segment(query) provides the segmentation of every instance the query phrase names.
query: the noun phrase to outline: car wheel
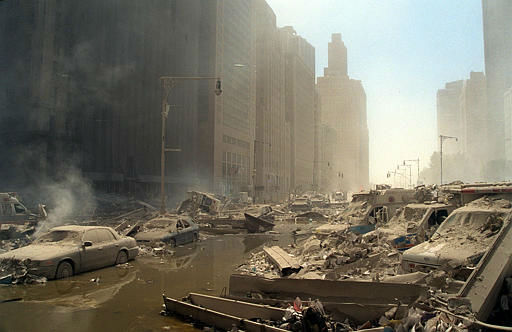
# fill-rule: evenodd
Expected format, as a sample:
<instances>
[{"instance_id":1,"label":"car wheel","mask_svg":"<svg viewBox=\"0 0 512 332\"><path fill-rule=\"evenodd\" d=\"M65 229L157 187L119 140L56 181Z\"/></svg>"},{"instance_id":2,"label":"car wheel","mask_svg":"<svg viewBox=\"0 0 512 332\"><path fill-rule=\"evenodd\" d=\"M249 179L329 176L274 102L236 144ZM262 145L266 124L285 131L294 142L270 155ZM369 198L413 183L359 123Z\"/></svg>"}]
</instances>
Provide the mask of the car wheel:
<instances>
[{"instance_id":1,"label":"car wheel","mask_svg":"<svg viewBox=\"0 0 512 332\"><path fill-rule=\"evenodd\" d=\"M174 239L170 239L169 243L170 247L174 248L175 246L176 248L176 240Z\"/></svg>"},{"instance_id":2,"label":"car wheel","mask_svg":"<svg viewBox=\"0 0 512 332\"><path fill-rule=\"evenodd\" d=\"M68 262L66 261L59 263L56 273L56 279L60 279L69 277L73 276L74 273L72 265Z\"/></svg>"},{"instance_id":3,"label":"car wheel","mask_svg":"<svg viewBox=\"0 0 512 332\"><path fill-rule=\"evenodd\" d=\"M126 252L123 250L119 252L116 259L116 265L121 264L123 264L127 262L128 261L128 257Z\"/></svg>"}]
</instances>

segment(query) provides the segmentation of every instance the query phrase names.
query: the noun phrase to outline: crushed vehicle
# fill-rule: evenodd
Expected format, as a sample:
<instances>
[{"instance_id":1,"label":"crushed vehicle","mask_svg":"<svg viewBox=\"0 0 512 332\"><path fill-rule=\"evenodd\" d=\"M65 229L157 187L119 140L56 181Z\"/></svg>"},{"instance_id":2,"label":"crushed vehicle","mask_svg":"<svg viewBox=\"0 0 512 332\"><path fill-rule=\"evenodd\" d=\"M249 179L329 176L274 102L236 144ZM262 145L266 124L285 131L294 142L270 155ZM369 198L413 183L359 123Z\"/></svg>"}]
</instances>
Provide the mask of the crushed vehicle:
<instances>
[{"instance_id":1,"label":"crushed vehicle","mask_svg":"<svg viewBox=\"0 0 512 332\"><path fill-rule=\"evenodd\" d=\"M34 275L46 277L48 279L57 279L69 277L75 274L118 264L123 264L137 256L139 249L134 238L121 236L110 227L70 225L52 228L46 233L37 238L32 244L0 254L0 266L8 266L12 260L21 262L26 266L29 273ZM11 271L2 271L2 280Z\"/></svg>"},{"instance_id":2,"label":"crushed vehicle","mask_svg":"<svg viewBox=\"0 0 512 332\"><path fill-rule=\"evenodd\" d=\"M193 215L199 212L203 212L211 214L215 214L220 212L221 208L221 200L217 198L212 194L195 191L189 191L188 194L188 198L181 203L177 210L179 214L187 212Z\"/></svg>"},{"instance_id":3,"label":"crushed vehicle","mask_svg":"<svg viewBox=\"0 0 512 332\"><path fill-rule=\"evenodd\" d=\"M364 234L374 230L376 224L383 224L387 223L389 219L393 217L398 209L410 203L415 202L415 190L396 188L395 189L379 190L374 190L353 194L351 202L338 218L339 224L330 224L321 226L315 230L315 234L326 235L334 231L342 231L347 228L357 234Z\"/></svg>"},{"instance_id":4,"label":"crushed vehicle","mask_svg":"<svg viewBox=\"0 0 512 332\"><path fill-rule=\"evenodd\" d=\"M26 223L35 224L39 221L38 220L46 218L47 216L44 205L38 204L39 213L37 214L31 213L25 206L21 201L20 197L15 193L11 192L9 193L0 193L0 225L13 224L22 225Z\"/></svg>"},{"instance_id":5,"label":"crushed vehicle","mask_svg":"<svg viewBox=\"0 0 512 332\"><path fill-rule=\"evenodd\" d=\"M249 233L253 233L264 232L272 230L275 225L274 222L274 217L272 213L272 208L269 206L263 206L260 210L257 216L249 213L244 213L245 221L245 227Z\"/></svg>"},{"instance_id":6,"label":"crushed vehicle","mask_svg":"<svg viewBox=\"0 0 512 332\"><path fill-rule=\"evenodd\" d=\"M311 201L306 197L298 197L291 203L289 209L293 212L303 212L310 211L312 208Z\"/></svg>"},{"instance_id":7,"label":"crushed vehicle","mask_svg":"<svg viewBox=\"0 0 512 332\"><path fill-rule=\"evenodd\" d=\"M167 243L172 247L198 241L199 239L199 226L193 222L191 218L187 216L174 216L164 215L149 220L142 225L134 236L137 242L162 242Z\"/></svg>"},{"instance_id":8,"label":"crushed vehicle","mask_svg":"<svg viewBox=\"0 0 512 332\"><path fill-rule=\"evenodd\" d=\"M401 261L402 269L407 272L420 271L427 272L433 269L452 269L463 280L484 254L504 224L509 222L512 205L510 201L499 196L488 197L484 196L452 212L436 231L428 241L418 245L404 252Z\"/></svg>"},{"instance_id":9,"label":"crushed vehicle","mask_svg":"<svg viewBox=\"0 0 512 332\"><path fill-rule=\"evenodd\" d=\"M448 216L456 207L453 205L435 202L433 203L414 203L406 205L401 211L391 219L388 223L381 225L374 231L367 233L368 237L374 234L381 238L386 238L397 250L405 250L410 248L429 239L430 237Z\"/></svg>"}]
</instances>

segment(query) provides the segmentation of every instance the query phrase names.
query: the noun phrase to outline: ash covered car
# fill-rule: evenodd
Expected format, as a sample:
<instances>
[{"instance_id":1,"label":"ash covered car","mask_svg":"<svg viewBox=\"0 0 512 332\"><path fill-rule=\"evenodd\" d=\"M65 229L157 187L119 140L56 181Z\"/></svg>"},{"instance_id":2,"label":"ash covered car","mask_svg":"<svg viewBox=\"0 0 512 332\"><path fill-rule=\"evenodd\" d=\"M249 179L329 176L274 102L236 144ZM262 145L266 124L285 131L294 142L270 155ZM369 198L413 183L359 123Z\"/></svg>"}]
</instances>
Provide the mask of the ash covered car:
<instances>
[{"instance_id":1,"label":"ash covered car","mask_svg":"<svg viewBox=\"0 0 512 332\"><path fill-rule=\"evenodd\" d=\"M291 203L289 209L293 212L303 212L310 211L312 208L311 201L306 197L298 197Z\"/></svg>"},{"instance_id":2,"label":"ash covered car","mask_svg":"<svg viewBox=\"0 0 512 332\"><path fill-rule=\"evenodd\" d=\"M139 242L164 242L169 244L173 247L193 242L198 241L199 237L199 226L192 221L191 218L184 216L160 216L145 222L134 237Z\"/></svg>"},{"instance_id":3,"label":"ash covered car","mask_svg":"<svg viewBox=\"0 0 512 332\"><path fill-rule=\"evenodd\" d=\"M505 223L509 222L512 209L512 205L510 201L499 196L493 197L484 197L476 200L452 212L427 242L422 243L404 252L402 259L402 269L408 272L419 271L426 271L445 268L454 270L464 278L477 263L487 250Z\"/></svg>"},{"instance_id":4,"label":"ash covered car","mask_svg":"<svg viewBox=\"0 0 512 332\"><path fill-rule=\"evenodd\" d=\"M22 262L27 268L30 274L46 277L48 279L57 279L69 277L75 274L123 263L136 257L139 249L134 238L122 236L109 227L68 225L52 228L46 233L40 236L30 245L7 252L0 255L0 266L5 262L14 260Z\"/></svg>"},{"instance_id":5,"label":"ash covered car","mask_svg":"<svg viewBox=\"0 0 512 332\"><path fill-rule=\"evenodd\" d=\"M436 203L418 203L408 204L387 223L379 226L376 230L369 233L365 236L371 236L376 235L381 239L387 239L393 246L399 250L406 250L429 239L432 235L448 216L456 207L453 205L434 202Z\"/></svg>"}]
</instances>

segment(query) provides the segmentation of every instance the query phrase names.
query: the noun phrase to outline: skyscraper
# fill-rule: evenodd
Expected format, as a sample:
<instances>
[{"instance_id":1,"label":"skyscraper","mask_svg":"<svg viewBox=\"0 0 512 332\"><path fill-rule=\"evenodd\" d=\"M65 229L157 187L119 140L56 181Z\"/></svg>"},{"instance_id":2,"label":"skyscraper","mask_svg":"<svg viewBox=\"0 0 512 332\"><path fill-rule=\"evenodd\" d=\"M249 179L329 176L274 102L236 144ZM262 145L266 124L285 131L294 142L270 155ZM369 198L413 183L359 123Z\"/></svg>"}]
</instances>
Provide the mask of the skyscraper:
<instances>
[{"instance_id":1,"label":"skyscraper","mask_svg":"<svg viewBox=\"0 0 512 332\"><path fill-rule=\"evenodd\" d=\"M437 136L441 135L448 136L457 137L457 140L448 140L443 143L443 153L449 154L462 153L463 151L463 145L460 141L463 131L462 116L460 106L460 98L464 82L462 79L457 81L449 82L445 84L445 88L437 90Z\"/></svg>"},{"instance_id":2,"label":"skyscraper","mask_svg":"<svg viewBox=\"0 0 512 332\"><path fill-rule=\"evenodd\" d=\"M290 178L288 186L291 191L301 192L313 189L314 158L315 88L315 56L314 47L310 44L291 27L287 26L279 29L282 48L285 53L285 92L286 126L285 130L289 131L289 142L290 146L286 148L289 153L289 160Z\"/></svg>"},{"instance_id":3,"label":"skyscraper","mask_svg":"<svg viewBox=\"0 0 512 332\"><path fill-rule=\"evenodd\" d=\"M321 107L321 123L323 127L323 143L319 146L321 150L319 159L321 178L320 183L327 187L321 188L325 191L350 191L354 192L368 187L369 183L368 138L368 131L366 111L366 95L361 82L348 77L347 50L339 33L334 33L328 47L329 58L328 67L324 69L324 77L318 77L318 89Z\"/></svg>"},{"instance_id":4,"label":"skyscraper","mask_svg":"<svg viewBox=\"0 0 512 332\"><path fill-rule=\"evenodd\" d=\"M489 130L488 134L490 142L490 160L504 159L504 148L506 143L503 137L505 136L504 127L504 95L506 90L512 87L512 1L506 0L482 0L485 65L485 71L487 82L487 95L489 119Z\"/></svg>"}]
</instances>

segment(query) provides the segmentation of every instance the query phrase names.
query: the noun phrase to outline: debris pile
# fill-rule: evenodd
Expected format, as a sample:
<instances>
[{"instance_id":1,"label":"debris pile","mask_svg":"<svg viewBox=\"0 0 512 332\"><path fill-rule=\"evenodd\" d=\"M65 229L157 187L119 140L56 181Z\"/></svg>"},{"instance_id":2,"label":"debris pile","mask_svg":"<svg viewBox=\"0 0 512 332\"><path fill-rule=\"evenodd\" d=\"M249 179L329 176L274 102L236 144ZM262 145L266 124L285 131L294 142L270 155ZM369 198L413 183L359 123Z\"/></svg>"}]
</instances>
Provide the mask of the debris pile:
<instances>
[{"instance_id":1,"label":"debris pile","mask_svg":"<svg viewBox=\"0 0 512 332\"><path fill-rule=\"evenodd\" d=\"M44 283L48 280L44 277L38 276L30 273L30 267L31 261L27 259L23 261L16 259L7 259L0 261L0 284L39 284Z\"/></svg>"}]
</instances>

